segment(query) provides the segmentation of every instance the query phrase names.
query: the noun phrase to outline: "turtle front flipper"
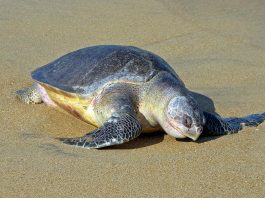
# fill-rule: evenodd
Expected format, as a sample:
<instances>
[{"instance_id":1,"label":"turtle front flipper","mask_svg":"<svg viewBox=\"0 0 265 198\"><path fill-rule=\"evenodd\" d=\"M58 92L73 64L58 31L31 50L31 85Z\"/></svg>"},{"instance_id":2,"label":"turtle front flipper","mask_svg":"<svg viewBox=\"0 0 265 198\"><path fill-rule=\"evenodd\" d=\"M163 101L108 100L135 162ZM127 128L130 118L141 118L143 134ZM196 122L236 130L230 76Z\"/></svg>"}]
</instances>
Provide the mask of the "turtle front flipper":
<instances>
[{"instance_id":1,"label":"turtle front flipper","mask_svg":"<svg viewBox=\"0 0 265 198\"><path fill-rule=\"evenodd\" d=\"M236 133L241 130L244 126L257 126L265 120L265 112L261 114L254 114L239 118L234 117L228 118L222 118L219 116L210 113L204 112L203 112L206 121L203 130L202 134L207 136L208 135L214 136L217 135L225 135L229 134Z\"/></svg>"},{"instance_id":2,"label":"turtle front flipper","mask_svg":"<svg viewBox=\"0 0 265 198\"><path fill-rule=\"evenodd\" d=\"M39 92L38 85L39 84L35 83L30 87L29 87L16 91L16 94L19 99L24 102L28 104L34 104L43 103L42 98Z\"/></svg>"},{"instance_id":3,"label":"turtle front flipper","mask_svg":"<svg viewBox=\"0 0 265 198\"><path fill-rule=\"evenodd\" d=\"M126 113L122 113L111 117L107 122L105 122L103 126L95 130L90 133L88 133L82 137L74 138L58 138L66 144L73 145L80 147L91 149L89 148L100 148L115 145L121 144L129 141L139 136L141 132L141 126L138 120L133 116Z\"/></svg>"}]
</instances>

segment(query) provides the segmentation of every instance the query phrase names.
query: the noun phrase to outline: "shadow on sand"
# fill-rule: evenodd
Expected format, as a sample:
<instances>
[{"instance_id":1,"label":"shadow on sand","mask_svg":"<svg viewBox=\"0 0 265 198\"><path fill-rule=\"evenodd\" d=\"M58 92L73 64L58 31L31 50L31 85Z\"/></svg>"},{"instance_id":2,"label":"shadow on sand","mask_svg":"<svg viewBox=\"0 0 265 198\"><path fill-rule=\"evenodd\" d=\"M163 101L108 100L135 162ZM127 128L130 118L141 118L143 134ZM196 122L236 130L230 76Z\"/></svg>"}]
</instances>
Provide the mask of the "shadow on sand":
<instances>
[{"instance_id":1,"label":"shadow on sand","mask_svg":"<svg viewBox=\"0 0 265 198\"><path fill-rule=\"evenodd\" d=\"M146 147L156 144L157 144L163 141L164 139L165 132L163 131L158 131L160 132L150 133L143 133L138 137L135 139L124 144L108 147L101 148L101 150L126 149L134 149Z\"/></svg>"}]
</instances>

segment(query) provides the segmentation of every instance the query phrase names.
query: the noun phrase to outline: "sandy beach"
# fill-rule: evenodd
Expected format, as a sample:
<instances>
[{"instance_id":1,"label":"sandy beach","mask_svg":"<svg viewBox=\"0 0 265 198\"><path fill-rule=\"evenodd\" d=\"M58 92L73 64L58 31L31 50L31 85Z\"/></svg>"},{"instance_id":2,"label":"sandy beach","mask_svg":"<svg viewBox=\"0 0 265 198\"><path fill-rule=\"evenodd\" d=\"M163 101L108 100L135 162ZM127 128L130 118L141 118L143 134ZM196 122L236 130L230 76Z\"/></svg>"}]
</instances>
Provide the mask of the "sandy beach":
<instances>
[{"instance_id":1,"label":"sandy beach","mask_svg":"<svg viewBox=\"0 0 265 198\"><path fill-rule=\"evenodd\" d=\"M160 0L131 1L127 0L100 1L96 0L57 0L51 1L29 0L0 0L0 85L1 89L0 102L0 197L214 197L265 197L265 122L256 128L247 128L237 134L213 138L202 138L197 142L186 140L178 141L162 132L153 134L143 135L129 143L102 150L89 150L67 146L54 138L59 137L69 137L80 136L95 128L71 116L57 111L44 105L27 105L20 102L15 96L15 91L32 83L29 72L67 53L83 47L101 44L113 44L134 45L156 53L165 59L177 72L188 88L208 99L201 101L202 108L209 109L223 116L242 116L254 113L261 113L265 111L265 2L260 0L247 1L237 0L214 1Z\"/></svg>"}]
</instances>

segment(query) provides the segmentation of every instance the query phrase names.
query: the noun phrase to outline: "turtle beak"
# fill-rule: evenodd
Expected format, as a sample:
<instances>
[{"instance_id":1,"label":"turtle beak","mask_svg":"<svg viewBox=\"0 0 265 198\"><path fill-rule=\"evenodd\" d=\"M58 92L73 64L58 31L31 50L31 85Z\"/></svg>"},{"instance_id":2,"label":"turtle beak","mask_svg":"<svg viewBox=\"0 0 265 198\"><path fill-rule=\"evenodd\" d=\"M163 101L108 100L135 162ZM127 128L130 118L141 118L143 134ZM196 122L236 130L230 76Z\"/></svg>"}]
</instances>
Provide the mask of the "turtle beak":
<instances>
[{"instance_id":1,"label":"turtle beak","mask_svg":"<svg viewBox=\"0 0 265 198\"><path fill-rule=\"evenodd\" d=\"M196 141L198 139L202 132L202 127L192 127L194 128L190 128L187 132L186 131L184 135L189 138L193 140L194 141Z\"/></svg>"}]
</instances>

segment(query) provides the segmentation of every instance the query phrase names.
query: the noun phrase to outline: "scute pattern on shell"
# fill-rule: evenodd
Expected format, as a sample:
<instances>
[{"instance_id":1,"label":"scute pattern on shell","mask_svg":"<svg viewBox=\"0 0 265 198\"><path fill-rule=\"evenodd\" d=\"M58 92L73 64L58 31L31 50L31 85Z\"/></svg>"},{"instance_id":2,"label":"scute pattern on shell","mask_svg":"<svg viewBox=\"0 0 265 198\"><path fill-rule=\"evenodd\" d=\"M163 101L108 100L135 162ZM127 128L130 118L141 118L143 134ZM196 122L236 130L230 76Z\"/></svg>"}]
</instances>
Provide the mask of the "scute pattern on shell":
<instances>
[{"instance_id":1,"label":"scute pattern on shell","mask_svg":"<svg viewBox=\"0 0 265 198\"><path fill-rule=\"evenodd\" d=\"M145 82L149 80L160 71L167 71L177 76L173 69L160 57L150 52L135 47L114 45L99 45L78 50L65 55L50 63L32 72L32 78L40 82L56 87L65 91L84 95L88 95L103 85L109 82L121 81L138 83L136 82Z\"/></svg>"}]
</instances>

